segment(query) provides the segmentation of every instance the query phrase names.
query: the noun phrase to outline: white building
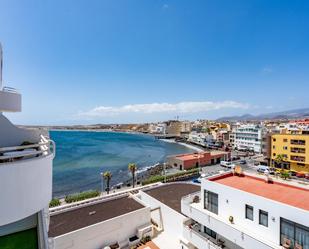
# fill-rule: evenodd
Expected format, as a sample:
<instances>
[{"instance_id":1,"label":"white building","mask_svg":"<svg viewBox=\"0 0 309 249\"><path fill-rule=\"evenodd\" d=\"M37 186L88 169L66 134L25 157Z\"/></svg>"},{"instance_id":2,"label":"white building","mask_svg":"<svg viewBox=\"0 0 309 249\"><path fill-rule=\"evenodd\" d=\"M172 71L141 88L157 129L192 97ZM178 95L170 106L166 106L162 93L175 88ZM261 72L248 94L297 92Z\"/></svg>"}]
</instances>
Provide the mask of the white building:
<instances>
[{"instance_id":1,"label":"white building","mask_svg":"<svg viewBox=\"0 0 309 249\"><path fill-rule=\"evenodd\" d=\"M309 249L309 189L297 186L274 181L268 182L264 179L260 177L248 175L243 175L238 176L231 173L226 173L211 178L202 180L201 192L182 198L182 212L189 217L183 226L183 238L187 240L190 248L220 248L235 249L242 248L255 249L286 248L296 248Z\"/></svg>"},{"instance_id":2,"label":"white building","mask_svg":"<svg viewBox=\"0 0 309 249\"><path fill-rule=\"evenodd\" d=\"M262 141L263 133L265 132L265 128L259 125L248 124L244 124L236 128L232 131L233 141L234 148L237 148L239 150L249 150L253 151L257 153L261 153L262 151Z\"/></svg>"},{"instance_id":3,"label":"white building","mask_svg":"<svg viewBox=\"0 0 309 249\"><path fill-rule=\"evenodd\" d=\"M159 123L155 124L150 124L149 127L149 131L150 133L159 134L165 134L166 132L166 124L164 123Z\"/></svg>"},{"instance_id":4,"label":"white building","mask_svg":"<svg viewBox=\"0 0 309 249\"><path fill-rule=\"evenodd\" d=\"M214 139L212 135L207 134L203 133L191 132L188 137L188 140L189 142L204 146L205 146L209 143L211 143Z\"/></svg>"},{"instance_id":5,"label":"white building","mask_svg":"<svg viewBox=\"0 0 309 249\"><path fill-rule=\"evenodd\" d=\"M53 142L41 134L39 130L31 130L16 128L3 114L3 112L21 112L21 94L14 89L2 86L2 52L0 43L0 190L0 248L22 248L26 243L29 248L40 248L47 249L47 227L46 223L47 219L48 206L52 196L52 163L54 156L55 146Z\"/></svg>"}]
</instances>

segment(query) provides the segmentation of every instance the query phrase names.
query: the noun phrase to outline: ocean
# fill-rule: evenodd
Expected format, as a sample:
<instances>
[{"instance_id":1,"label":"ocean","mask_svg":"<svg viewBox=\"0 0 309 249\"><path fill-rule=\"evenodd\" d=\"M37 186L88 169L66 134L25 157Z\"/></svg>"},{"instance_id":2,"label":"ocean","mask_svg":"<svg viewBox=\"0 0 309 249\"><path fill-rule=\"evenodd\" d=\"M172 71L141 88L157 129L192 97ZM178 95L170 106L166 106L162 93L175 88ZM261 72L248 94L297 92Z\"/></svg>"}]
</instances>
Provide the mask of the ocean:
<instances>
[{"instance_id":1,"label":"ocean","mask_svg":"<svg viewBox=\"0 0 309 249\"><path fill-rule=\"evenodd\" d=\"M128 163L133 162L137 164L139 170L165 160L166 156L175 154L195 152L191 149L179 144L166 142L156 139L152 136L148 135L113 132L74 131L50 131L50 138L56 142L56 155L53 165L53 196L60 197L70 193L74 193L92 189L101 189L101 178L100 173L109 170L112 174L111 185L123 182L130 178L130 174L127 169Z\"/></svg>"}]
</instances>

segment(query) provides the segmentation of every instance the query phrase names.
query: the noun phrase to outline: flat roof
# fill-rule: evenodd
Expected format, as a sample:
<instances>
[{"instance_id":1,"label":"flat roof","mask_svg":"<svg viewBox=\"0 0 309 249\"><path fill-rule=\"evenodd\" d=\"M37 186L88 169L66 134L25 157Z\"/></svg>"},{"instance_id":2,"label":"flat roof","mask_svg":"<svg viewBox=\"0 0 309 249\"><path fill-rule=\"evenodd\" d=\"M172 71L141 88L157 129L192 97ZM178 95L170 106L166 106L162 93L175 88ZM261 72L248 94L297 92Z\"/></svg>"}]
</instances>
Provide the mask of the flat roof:
<instances>
[{"instance_id":1,"label":"flat roof","mask_svg":"<svg viewBox=\"0 0 309 249\"><path fill-rule=\"evenodd\" d=\"M86 206L71 210L65 211L65 212L53 215L50 217L49 234L48 232L49 237L56 237L91 225L102 222L121 215L143 208L144 206L137 202L133 199L126 196L116 199L102 202Z\"/></svg>"},{"instance_id":2,"label":"flat roof","mask_svg":"<svg viewBox=\"0 0 309 249\"><path fill-rule=\"evenodd\" d=\"M175 183L171 184L165 184L161 186L145 191L146 193L161 202L178 212L181 213L181 201L182 197L190 194L196 192L200 191L200 187L199 185L182 183Z\"/></svg>"},{"instance_id":3,"label":"flat roof","mask_svg":"<svg viewBox=\"0 0 309 249\"><path fill-rule=\"evenodd\" d=\"M222 175L211 178L209 180L237 189L269 199L302 209L309 211L309 189L307 189L288 184L283 183L275 181L272 183L268 183L262 178L251 176L252 175L235 176L232 174L225 174L227 175Z\"/></svg>"},{"instance_id":4,"label":"flat roof","mask_svg":"<svg viewBox=\"0 0 309 249\"><path fill-rule=\"evenodd\" d=\"M187 160L198 159L200 155L201 159L203 158L205 154L207 154L211 156L215 156L222 155L230 153L229 152L214 150L210 151L205 151L198 153L192 153L176 155L174 157L178 159L185 160Z\"/></svg>"}]
</instances>

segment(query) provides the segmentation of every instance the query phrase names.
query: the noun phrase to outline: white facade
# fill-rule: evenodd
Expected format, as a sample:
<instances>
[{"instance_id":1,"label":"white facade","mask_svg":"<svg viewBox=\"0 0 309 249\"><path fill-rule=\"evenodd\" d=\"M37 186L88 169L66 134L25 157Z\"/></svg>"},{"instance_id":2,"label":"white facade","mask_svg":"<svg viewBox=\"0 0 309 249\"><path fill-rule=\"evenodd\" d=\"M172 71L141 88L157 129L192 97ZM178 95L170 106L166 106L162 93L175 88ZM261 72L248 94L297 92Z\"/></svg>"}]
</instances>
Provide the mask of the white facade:
<instances>
[{"instance_id":1,"label":"white facade","mask_svg":"<svg viewBox=\"0 0 309 249\"><path fill-rule=\"evenodd\" d=\"M265 130L262 126L249 124L244 124L246 125L241 125L232 131L234 140L233 146L239 150L251 150L257 153L261 153L262 151L262 137Z\"/></svg>"},{"instance_id":2,"label":"white facade","mask_svg":"<svg viewBox=\"0 0 309 249\"><path fill-rule=\"evenodd\" d=\"M150 208L146 207L111 219L68 233L59 236L54 238L50 238L49 245L50 243L50 249L91 249L104 248L104 247L118 242L120 246L128 246L128 238L137 234L137 229L150 225Z\"/></svg>"},{"instance_id":3,"label":"white facade","mask_svg":"<svg viewBox=\"0 0 309 249\"><path fill-rule=\"evenodd\" d=\"M20 234L30 232L36 235L36 240L32 242L40 248L47 248L46 210L52 197L52 162L55 155L55 144L37 130L22 129L14 126L1 112L16 112L21 111L21 95L14 88L2 87L2 50L0 45L0 190L0 198L1 202L0 209L0 244L8 248L14 248L14 239L8 240L5 238L18 238L17 232ZM24 243L31 243L29 240ZM24 235L20 235L20 240Z\"/></svg>"},{"instance_id":4,"label":"white facade","mask_svg":"<svg viewBox=\"0 0 309 249\"><path fill-rule=\"evenodd\" d=\"M156 124L150 124L149 127L149 131L150 133L159 134L165 134L166 132L166 124L164 123L160 123Z\"/></svg>"},{"instance_id":5,"label":"white facade","mask_svg":"<svg viewBox=\"0 0 309 249\"><path fill-rule=\"evenodd\" d=\"M185 197L182 201L182 212L195 221L217 233L217 238L213 243L218 243L218 238L225 242L226 248L236 249L240 247L243 248L258 249L283 248L280 244L280 217L299 224L305 227L309 228L309 212L305 210L288 205L247 192L230 187L216 182L203 179L200 194L201 200L197 203L192 202L192 196ZM214 193L218 194L218 215L204 208L204 190L210 191ZM200 241L192 236L188 231L188 227L184 225L184 237L199 249L208 248L207 246L201 246ZM268 227L259 224L259 210L265 210L268 214ZM253 207L253 220L245 218L245 208L247 204ZM204 240L211 242L211 238L206 235ZM233 217L233 223L229 220ZM309 242L309 237L306 238Z\"/></svg>"},{"instance_id":6,"label":"white facade","mask_svg":"<svg viewBox=\"0 0 309 249\"><path fill-rule=\"evenodd\" d=\"M211 135L202 133L192 132L189 134L188 141L190 142L204 146L208 145L206 144L209 143L215 138Z\"/></svg>"}]
</instances>

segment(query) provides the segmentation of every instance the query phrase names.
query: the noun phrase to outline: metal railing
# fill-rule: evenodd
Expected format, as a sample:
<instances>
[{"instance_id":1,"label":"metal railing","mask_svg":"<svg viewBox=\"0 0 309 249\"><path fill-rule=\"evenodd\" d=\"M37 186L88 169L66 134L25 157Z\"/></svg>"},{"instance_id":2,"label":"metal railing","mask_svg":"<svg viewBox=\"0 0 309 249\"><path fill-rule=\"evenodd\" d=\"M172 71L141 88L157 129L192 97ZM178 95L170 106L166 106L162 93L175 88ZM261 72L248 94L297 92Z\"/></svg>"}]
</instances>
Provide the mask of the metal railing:
<instances>
[{"instance_id":1,"label":"metal railing","mask_svg":"<svg viewBox=\"0 0 309 249\"><path fill-rule=\"evenodd\" d=\"M52 154L54 158L55 157L56 151L56 146L54 142L54 141L46 139L45 137L41 136L41 140L39 143L26 145L17 146L5 147L0 148L0 163L12 162L17 160L33 158L34 157L42 156L46 156Z\"/></svg>"},{"instance_id":2,"label":"metal railing","mask_svg":"<svg viewBox=\"0 0 309 249\"><path fill-rule=\"evenodd\" d=\"M2 88L2 91L7 92L14 93L18 93L20 92L16 89L11 87L9 87L6 86Z\"/></svg>"}]
</instances>

